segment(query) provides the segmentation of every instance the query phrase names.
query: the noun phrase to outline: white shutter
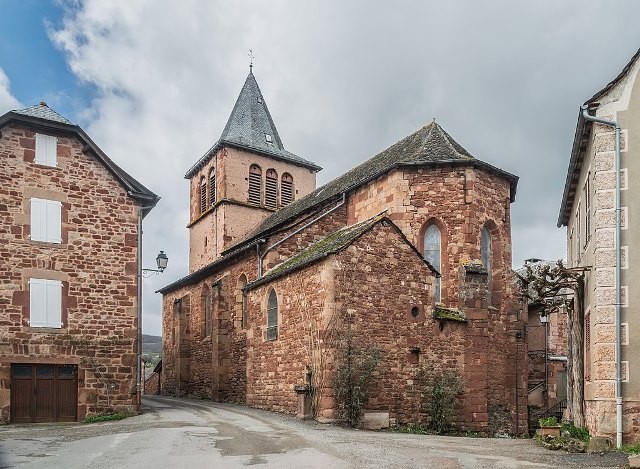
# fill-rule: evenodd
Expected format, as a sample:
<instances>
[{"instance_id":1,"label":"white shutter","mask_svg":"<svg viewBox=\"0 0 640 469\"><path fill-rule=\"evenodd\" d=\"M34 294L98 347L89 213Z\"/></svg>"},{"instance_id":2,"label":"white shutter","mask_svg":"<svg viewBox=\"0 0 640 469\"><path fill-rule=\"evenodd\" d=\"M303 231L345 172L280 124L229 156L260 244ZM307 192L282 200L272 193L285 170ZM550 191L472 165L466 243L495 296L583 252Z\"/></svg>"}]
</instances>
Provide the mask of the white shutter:
<instances>
[{"instance_id":1,"label":"white shutter","mask_svg":"<svg viewBox=\"0 0 640 469\"><path fill-rule=\"evenodd\" d=\"M40 134L36 134L36 141L35 162L39 164L56 167L57 162L57 137Z\"/></svg>"},{"instance_id":2,"label":"white shutter","mask_svg":"<svg viewBox=\"0 0 640 469\"><path fill-rule=\"evenodd\" d=\"M47 232L46 237L48 242L57 243L61 243L61 208L62 204L58 201L46 201L47 214L46 219Z\"/></svg>"},{"instance_id":3,"label":"white shutter","mask_svg":"<svg viewBox=\"0 0 640 469\"><path fill-rule=\"evenodd\" d=\"M62 294L62 282L57 280L50 280L33 278L29 280L30 288L30 327L37 327L61 328Z\"/></svg>"},{"instance_id":4,"label":"white shutter","mask_svg":"<svg viewBox=\"0 0 640 469\"><path fill-rule=\"evenodd\" d=\"M45 327L46 323L46 280L32 278L30 281L30 302L29 306L30 312L30 327Z\"/></svg>"},{"instance_id":5,"label":"white shutter","mask_svg":"<svg viewBox=\"0 0 640 469\"><path fill-rule=\"evenodd\" d=\"M47 201L41 199L31 198L31 240L38 241L47 241Z\"/></svg>"},{"instance_id":6,"label":"white shutter","mask_svg":"<svg viewBox=\"0 0 640 469\"><path fill-rule=\"evenodd\" d=\"M46 300L47 304L46 321L47 327L56 328L62 328L61 319L61 310L62 294L61 296L62 284L60 281L52 280L46 280Z\"/></svg>"}]
</instances>

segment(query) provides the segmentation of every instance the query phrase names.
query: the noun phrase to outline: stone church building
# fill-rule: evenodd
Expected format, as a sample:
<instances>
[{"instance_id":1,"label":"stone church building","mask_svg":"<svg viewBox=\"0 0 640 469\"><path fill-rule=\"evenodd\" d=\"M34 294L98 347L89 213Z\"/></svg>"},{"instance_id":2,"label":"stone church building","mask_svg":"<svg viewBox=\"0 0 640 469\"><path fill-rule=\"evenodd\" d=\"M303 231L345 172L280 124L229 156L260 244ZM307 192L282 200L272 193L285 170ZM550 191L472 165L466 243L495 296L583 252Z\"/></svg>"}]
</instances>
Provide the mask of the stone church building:
<instances>
[{"instance_id":1,"label":"stone church building","mask_svg":"<svg viewBox=\"0 0 640 469\"><path fill-rule=\"evenodd\" d=\"M526 313L511 283L511 248L510 205L515 199L518 177L473 157L434 121L323 186L315 188L319 166L285 150L254 75L250 72L219 140L185 173L190 182L190 274L161 289L163 296L163 350L162 393L244 403L250 406L296 414L300 394L309 393L313 417L326 422L341 418L334 386L334 375L341 366L346 336L353 349L380 351L382 358L374 373L373 391L364 409L400 423L425 421L417 377L421 368L456 369L466 384L454 419L460 427L476 431L522 433L526 430L526 394L525 344L521 333Z\"/></svg>"}]
</instances>

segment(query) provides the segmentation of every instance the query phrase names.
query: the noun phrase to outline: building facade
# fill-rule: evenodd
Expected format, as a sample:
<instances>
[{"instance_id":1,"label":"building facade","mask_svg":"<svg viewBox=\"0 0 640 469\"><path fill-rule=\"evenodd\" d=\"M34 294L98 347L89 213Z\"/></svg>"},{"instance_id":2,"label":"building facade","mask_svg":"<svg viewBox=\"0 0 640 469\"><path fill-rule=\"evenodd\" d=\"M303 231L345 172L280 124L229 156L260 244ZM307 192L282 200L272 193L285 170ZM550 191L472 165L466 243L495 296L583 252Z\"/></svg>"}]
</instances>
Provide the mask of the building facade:
<instances>
[{"instance_id":1,"label":"building facade","mask_svg":"<svg viewBox=\"0 0 640 469\"><path fill-rule=\"evenodd\" d=\"M640 88L636 86L639 65L637 53L617 77L581 107L557 226L567 226L567 254L569 267L586 267L585 280L585 409L587 424L593 435L613 436L622 431L625 442L637 441L640 428L640 379L635 362L640 355L640 320L636 312L640 306L640 295L633 287L640 278L640 270L636 269L635 257L640 255L640 221L635 215L640 208L640 191L636 190L634 181L638 180L640 149ZM614 127L593 122L592 118L614 121L620 126L620 243L616 245L616 140ZM618 429L616 423L616 398L621 399L622 428ZM616 359L620 360L620 389L616 390ZM617 250L620 256L620 283L616 284ZM616 298L618 287L620 296L619 318L616 312ZM618 343L620 354L615 351ZM619 341L616 331L619 325Z\"/></svg>"},{"instance_id":2,"label":"building facade","mask_svg":"<svg viewBox=\"0 0 640 469\"><path fill-rule=\"evenodd\" d=\"M158 197L114 164L80 128L53 111L44 102L28 108L9 112L0 117L0 254L3 259L0 271L0 408L2 421L20 422L76 421L88 414L101 412L114 408L136 408L136 385L138 246L142 217L158 202Z\"/></svg>"},{"instance_id":3,"label":"building facade","mask_svg":"<svg viewBox=\"0 0 640 469\"><path fill-rule=\"evenodd\" d=\"M361 348L374 347L382 352L381 371L365 411L381 413L401 423L424 420L416 378L422 366L456 370L465 380L465 393L455 421L463 427L493 433L526 431L526 368L514 366L514 359L523 365L526 353L522 338L526 314L511 285L510 204L514 201L517 177L474 158L435 121L316 190L315 173L321 168L285 150L252 73L250 73L219 141L185 174L191 183L191 258L189 275L159 290L163 295L163 367L160 390L166 394L198 396L296 414L298 398L295 389L308 389L313 396L313 415L323 421L341 418L335 390L335 370L339 368L345 334Z\"/></svg>"}]
</instances>

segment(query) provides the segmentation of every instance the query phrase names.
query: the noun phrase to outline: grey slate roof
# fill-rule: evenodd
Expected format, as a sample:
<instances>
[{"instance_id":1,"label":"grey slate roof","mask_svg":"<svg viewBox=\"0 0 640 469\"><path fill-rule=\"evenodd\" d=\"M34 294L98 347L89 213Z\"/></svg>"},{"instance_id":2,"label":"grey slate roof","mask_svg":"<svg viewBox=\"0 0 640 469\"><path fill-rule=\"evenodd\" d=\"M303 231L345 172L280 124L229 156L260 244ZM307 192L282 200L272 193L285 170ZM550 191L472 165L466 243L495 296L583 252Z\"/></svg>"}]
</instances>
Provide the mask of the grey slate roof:
<instances>
[{"instance_id":1,"label":"grey slate roof","mask_svg":"<svg viewBox=\"0 0 640 469\"><path fill-rule=\"evenodd\" d=\"M560 210L557 223L557 227L567 226L571 215L571 211L578 184L586 150L591 136L593 122L586 120L582 113L582 108L586 107L589 111L593 111L599 107L599 100L615 86L625 78L640 55L640 49L636 52L618 75L602 89L596 93L581 106L578 117L576 129L563 194ZM589 113L594 115L594 111Z\"/></svg>"},{"instance_id":2,"label":"grey slate roof","mask_svg":"<svg viewBox=\"0 0 640 469\"><path fill-rule=\"evenodd\" d=\"M45 102L40 102L40 103L23 109L11 111L14 113L37 118L61 123L66 124L73 125L73 123L50 108L48 106Z\"/></svg>"},{"instance_id":3,"label":"grey slate roof","mask_svg":"<svg viewBox=\"0 0 640 469\"><path fill-rule=\"evenodd\" d=\"M417 165L422 166L450 165L477 166L498 174L510 181L512 202L514 199L518 177L476 159L450 136L435 120L387 149L302 198L275 212L267 218L243 240L230 248L227 252L231 251L268 231L301 214L307 210L364 184L396 167Z\"/></svg>"},{"instance_id":4,"label":"grey slate roof","mask_svg":"<svg viewBox=\"0 0 640 469\"><path fill-rule=\"evenodd\" d=\"M156 205L160 198L112 161L79 126L73 123L50 108L43 101L38 104L22 109L9 111L0 117L0 129L12 122L18 122L40 128L73 134L85 144L84 153L92 153L114 176L128 192L130 196L140 201L143 207L143 215L145 215Z\"/></svg>"},{"instance_id":5,"label":"grey slate roof","mask_svg":"<svg viewBox=\"0 0 640 469\"><path fill-rule=\"evenodd\" d=\"M343 228L331 233L327 236L319 241L311 245L299 253L268 271L264 276L245 286L245 290L250 290L258 286L284 276L293 271L297 270L314 263L328 256L339 252L345 249L349 246L361 236L372 228L377 224L384 221L394 228L413 249L418 257L436 274L437 273L430 264L426 261L409 241L404 236L399 228L389 219L382 215L377 215L365 221Z\"/></svg>"},{"instance_id":6,"label":"grey slate roof","mask_svg":"<svg viewBox=\"0 0 640 469\"><path fill-rule=\"evenodd\" d=\"M201 157L195 165L187 171L184 178L189 178L213 157L218 148L226 144L231 146L256 152L317 171L321 170L322 168L284 149L282 142L253 73L251 71L247 77L226 125L219 139L207 153ZM271 139L270 143L267 138Z\"/></svg>"}]
</instances>

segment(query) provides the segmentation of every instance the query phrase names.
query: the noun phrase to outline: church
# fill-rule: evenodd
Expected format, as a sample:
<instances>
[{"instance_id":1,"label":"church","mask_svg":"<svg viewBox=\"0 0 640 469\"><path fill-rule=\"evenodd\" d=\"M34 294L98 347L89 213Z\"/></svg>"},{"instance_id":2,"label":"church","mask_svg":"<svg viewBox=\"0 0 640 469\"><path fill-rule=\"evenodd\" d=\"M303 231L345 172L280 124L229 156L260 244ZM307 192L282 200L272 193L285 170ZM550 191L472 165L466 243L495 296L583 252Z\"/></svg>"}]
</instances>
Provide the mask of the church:
<instances>
[{"instance_id":1,"label":"church","mask_svg":"<svg viewBox=\"0 0 640 469\"><path fill-rule=\"evenodd\" d=\"M163 295L163 365L160 385L162 394L199 397L310 417L327 422L340 420L342 415L335 388L346 336L350 349L377 350L380 357L363 415L374 414L390 423L418 423L425 419L417 377L423 367L456 371L464 383L454 421L459 428L481 432L519 434L526 432L527 408L526 354L523 333L526 310L512 281L510 209L516 195L518 177L474 157L434 121L328 183L316 189L316 174L322 167L286 150L255 78L250 71L220 138L184 175L190 181L189 274L158 291Z\"/></svg>"}]
</instances>

